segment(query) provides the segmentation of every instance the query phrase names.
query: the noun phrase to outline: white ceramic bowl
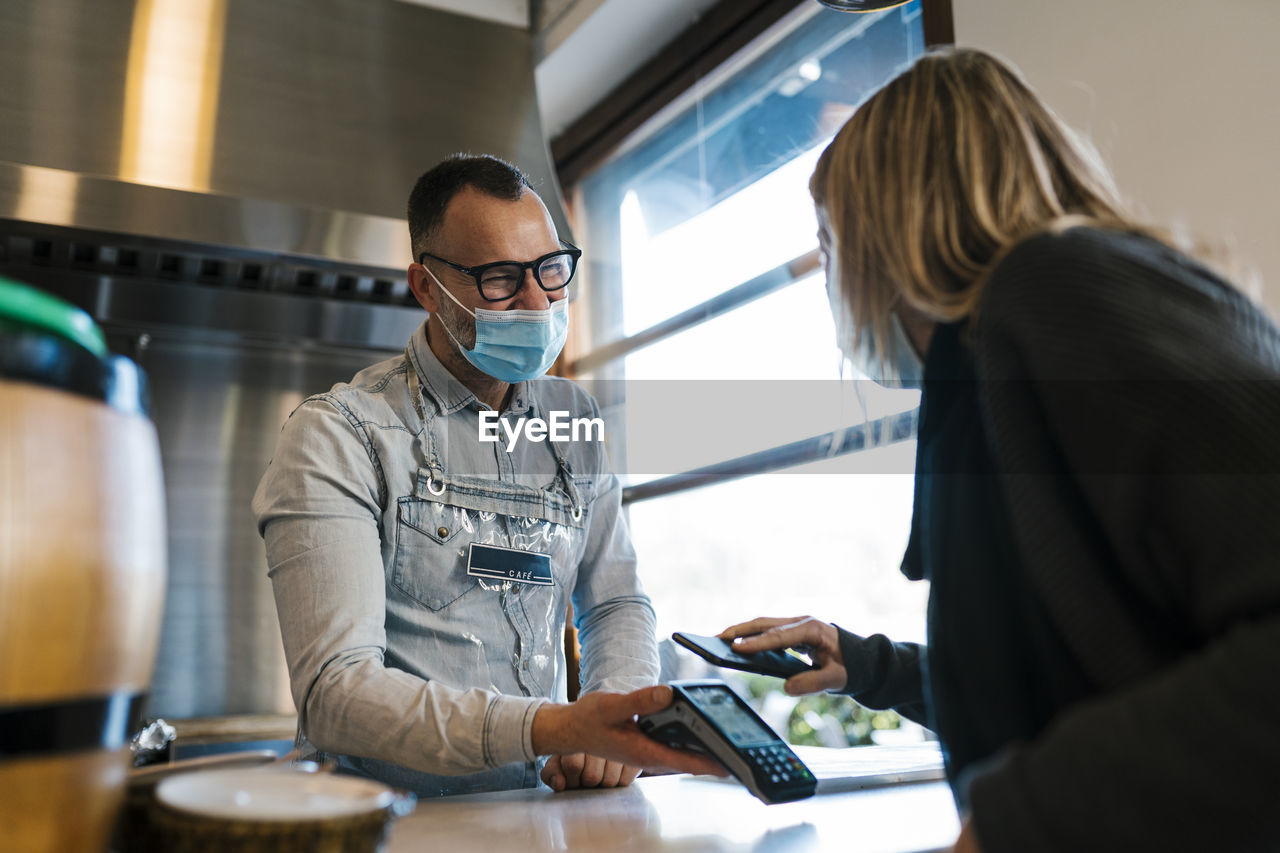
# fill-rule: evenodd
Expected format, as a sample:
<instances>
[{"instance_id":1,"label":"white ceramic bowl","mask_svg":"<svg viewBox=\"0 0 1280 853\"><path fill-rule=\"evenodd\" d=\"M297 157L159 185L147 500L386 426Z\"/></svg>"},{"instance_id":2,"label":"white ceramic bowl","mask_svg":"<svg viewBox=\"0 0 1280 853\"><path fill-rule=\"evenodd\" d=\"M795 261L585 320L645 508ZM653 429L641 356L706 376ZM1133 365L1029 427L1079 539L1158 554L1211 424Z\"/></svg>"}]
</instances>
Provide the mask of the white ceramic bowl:
<instances>
[{"instance_id":1,"label":"white ceramic bowl","mask_svg":"<svg viewBox=\"0 0 1280 853\"><path fill-rule=\"evenodd\" d=\"M370 853L383 847L391 819L411 811L414 797L368 780L272 766L258 769L233 768L193 772L165 779L156 787L156 803L151 815L150 829L157 847L172 853L222 853L231 849L243 853Z\"/></svg>"},{"instance_id":2,"label":"white ceramic bowl","mask_svg":"<svg viewBox=\"0 0 1280 853\"><path fill-rule=\"evenodd\" d=\"M164 806L191 814L242 821L307 821L359 815L385 809L393 803L395 795L390 788L372 781L323 773L306 773L283 768L261 769L229 768L186 773L163 781L157 786L156 797Z\"/></svg>"}]
</instances>

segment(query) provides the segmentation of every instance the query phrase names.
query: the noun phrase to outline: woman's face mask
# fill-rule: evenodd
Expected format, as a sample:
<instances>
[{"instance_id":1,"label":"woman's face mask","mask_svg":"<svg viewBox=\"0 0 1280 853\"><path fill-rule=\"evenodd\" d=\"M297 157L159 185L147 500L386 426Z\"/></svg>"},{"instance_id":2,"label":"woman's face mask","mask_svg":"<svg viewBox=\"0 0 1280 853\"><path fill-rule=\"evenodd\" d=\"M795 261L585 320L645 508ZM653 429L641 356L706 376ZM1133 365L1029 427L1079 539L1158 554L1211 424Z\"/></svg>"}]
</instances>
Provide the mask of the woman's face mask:
<instances>
[{"instance_id":1,"label":"woman's face mask","mask_svg":"<svg viewBox=\"0 0 1280 853\"><path fill-rule=\"evenodd\" d=\"M896 310L889 310L889 338L885 343L885 363L881 365L877 351L875 335L871 329L864 329L859 336L853 352L841 352L859 372L886 387L918 388L923 384L924 366L921 356L908 336ZM835 248L827 249L827 291L833 318L838 325L846 312L842 311L838 258Z\"/></svg>"},{"instance_id":2,"label":"woman's face mask","mask_svg":"<svg viewBox=\"0 0 1280 853\"><path fill-rule=\"evenodd\" d=\"M476 345L469 350L462 346L446 323L440 323L467 361L483 373L504 382L511 383L532 380L546 373L563 349L567 336L568 314L568 299L553 301L549 308L540 310L519 309L498 311L487 309L470 310L451 294L431 271L425 267L442 292L476 321Z\"/></svg>"}]
</instances>

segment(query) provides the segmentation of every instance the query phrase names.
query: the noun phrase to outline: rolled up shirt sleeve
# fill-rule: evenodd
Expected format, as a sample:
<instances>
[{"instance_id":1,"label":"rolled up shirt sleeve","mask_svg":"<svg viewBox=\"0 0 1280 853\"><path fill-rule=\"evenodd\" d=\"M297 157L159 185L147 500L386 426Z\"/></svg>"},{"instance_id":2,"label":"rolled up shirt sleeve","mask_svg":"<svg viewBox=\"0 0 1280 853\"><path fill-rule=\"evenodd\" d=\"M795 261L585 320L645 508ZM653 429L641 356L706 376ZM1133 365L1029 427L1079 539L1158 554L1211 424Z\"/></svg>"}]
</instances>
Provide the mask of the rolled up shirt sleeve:
<instances>
[{"instance_id":1,"label":"rolled up shirt sleeve","mask_svg":"<svg viewBox=\"0 0 1280 853\"><path fill-rule=\"evenodd\" d=\"M460 775L537 757L532 747L532 720L544 699L501 695L476 688L460 690L385 665L385 578L378 530L386 487L372 447L357 418L325 395L303 402L284 425L273 459L256 492L252 505L265 543L293 695L303 734L322 751L376 758L434 774Z\"/></svg>"}]
</instances>

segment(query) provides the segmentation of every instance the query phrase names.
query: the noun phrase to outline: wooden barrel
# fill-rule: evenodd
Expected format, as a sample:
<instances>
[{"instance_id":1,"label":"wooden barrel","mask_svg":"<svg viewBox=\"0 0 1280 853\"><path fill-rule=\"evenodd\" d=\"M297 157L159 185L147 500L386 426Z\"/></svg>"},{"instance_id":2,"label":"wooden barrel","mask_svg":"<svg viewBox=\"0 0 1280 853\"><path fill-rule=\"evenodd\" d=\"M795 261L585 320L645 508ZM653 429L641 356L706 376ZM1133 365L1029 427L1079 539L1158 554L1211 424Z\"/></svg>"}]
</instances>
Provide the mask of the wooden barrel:
<instances>
[{"instance_id":1,"label":"wooden barrel","mask_svg":"<svg viewBox=\"0 0 1280 853\"><path fill-rule=\"evenodd\" d=\"M94 355L64 342L0 326L0 792L0 846L13 851L103 851L121 800L130 757L127 740L150 681L162 613L166 562L163 487L156 432L141 403L140 372L125 358Z\"/></svg>"}]
</instances>

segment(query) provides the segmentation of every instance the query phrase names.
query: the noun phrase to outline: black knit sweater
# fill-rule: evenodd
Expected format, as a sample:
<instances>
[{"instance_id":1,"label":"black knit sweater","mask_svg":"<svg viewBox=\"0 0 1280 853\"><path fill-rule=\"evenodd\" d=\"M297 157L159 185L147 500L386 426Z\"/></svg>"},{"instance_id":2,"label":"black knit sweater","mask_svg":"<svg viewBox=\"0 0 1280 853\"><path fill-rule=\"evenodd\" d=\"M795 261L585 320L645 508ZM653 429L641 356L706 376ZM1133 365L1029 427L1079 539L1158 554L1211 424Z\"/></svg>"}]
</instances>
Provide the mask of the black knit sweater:
<instances>
[{"instance_id":1,"label":"black knit sweater","mask_svg":"<svg viewBox=\"0 0 1280 853\"><path fill-rule=\"evenodd\" d=\"M1280 331L1243 295L1188 257L1145 237L1078 228L1029 238L1005 256L988 283L975 324L939 327L928 353L918 449L913 533L902 570L912 577L930 579L929 650L841 632L851 695L870 707L892 707L935 728L947 751L949 778L962 809L969 809L986 853L1091 850L1280 850L1280 440Z\"/></svg>"}]
</instances>

